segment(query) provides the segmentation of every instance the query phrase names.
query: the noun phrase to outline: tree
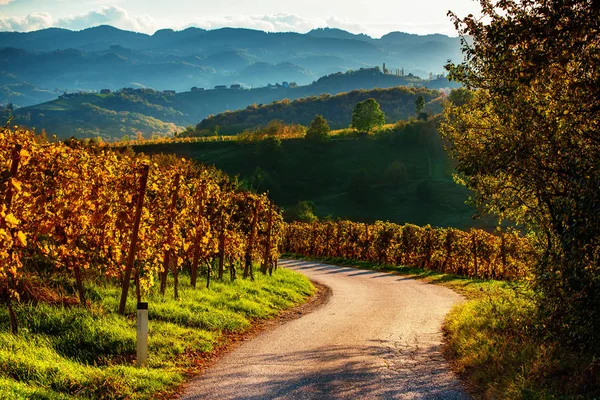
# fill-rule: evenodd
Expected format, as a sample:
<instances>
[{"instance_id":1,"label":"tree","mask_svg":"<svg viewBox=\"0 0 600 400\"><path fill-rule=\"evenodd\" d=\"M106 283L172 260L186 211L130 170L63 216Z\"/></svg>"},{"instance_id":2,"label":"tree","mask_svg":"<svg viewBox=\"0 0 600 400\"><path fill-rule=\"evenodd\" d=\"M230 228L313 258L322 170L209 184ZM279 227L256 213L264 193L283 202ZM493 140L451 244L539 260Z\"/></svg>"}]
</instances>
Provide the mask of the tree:
<instances>
[{"instance_id":1,"label":"tree","mask_svg":"<svg viewBox=\"0 0 600 400\"><path fill-rule=\"evenodd\" d=\"M310 201L300 201L294 205L290 207L285 209L284 214L285 219L290 222L293 221L297 221L311 223L316 221L319 219L316 215L316 206L314 202Z\"/></svg>"},{"instance_id":2,"label":"tree","mask_svg":"<svg viewBox=\"0 0 600 400\"><path fill-rule=\"evenodd\" d=\"M371 98L358 103L353 110L351 125L360 132L369 133L374 127L381 126L385 123L385 116L378 103L375 99Z\"/></svg>"},{"instance_id":3,"label":"tree","mask_svg":"<svg viewBox=\"0 0 600 400\"><path fill-rule=\"evenodd\" d=\"M196 133L195 127L189 124L181 134L181 136L186 137L191 137L195 135ZM218 128L217 131L218 133Z\"/></svg>"},{"instance_id":4,"label":"tree","mask_svg":"<svg viewBox=\"0 0 600 400\"><path fill-rule=\"evenodd\" d=\"M600 44L600 8L597 1L509 0L498 2L481 0L483 18L468 17L463 19L451 14L462 39L465 61L460 64L448 64L451 78L476 91L470 101L461 105L448 102L442 132L451 144L450 149L461 179L475 194L475 200L482 210L515 221L528 229L541 251L534 273L541 325L565 344L569 343L596 356L600 355L600 221L597 217L600 204L600 136L600 60L597 55Z\"/></svg>"},{"instance_id":5,"label":"tree","mask_svg":"<svg viewBox=\"0 0 600 400\"><path fill-rule=\"evenodd\" d=\"M421 95L419 95L415 100L415 110L417 117L418 115L419 117L423 110L425 105L425 101L423 96Z\"/></svg>"},{"instance_id":6,"label":"tree","mask_svg":"<svg viewBox=\"0 0 600 400\"><path fill-rule=\"evenodd\" d=\"M306 132L305 139L312 142L326 142L329 138L330 128L325 118L321 115L317 114L310 124Z\"/></svg>"},{"instance_id":7,"label":"tree","mask_svg":"<svg viewBox=\"0 0 600 400\"><path fill-rule=\"evenodd\" d=\"M461 106L466 104L473 99L473 92L465 88L458 88L450 91L450 92L447 98L453 105L457 106Z\"/></svg>"}]
</instances>

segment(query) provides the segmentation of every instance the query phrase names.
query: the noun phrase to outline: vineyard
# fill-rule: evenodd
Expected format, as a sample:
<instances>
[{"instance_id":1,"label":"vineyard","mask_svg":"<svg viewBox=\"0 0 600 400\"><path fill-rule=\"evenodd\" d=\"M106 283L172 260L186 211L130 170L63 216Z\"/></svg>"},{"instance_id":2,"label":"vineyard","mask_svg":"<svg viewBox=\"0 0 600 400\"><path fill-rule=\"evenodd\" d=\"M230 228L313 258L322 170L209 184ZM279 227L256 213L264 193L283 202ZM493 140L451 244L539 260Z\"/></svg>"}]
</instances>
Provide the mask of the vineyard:
<instances>
[{"instance_id":1,"label":"vineyard","mask_svg":"<svg viewBox=\"0 0 600 400\"><path fill-rule=\"evenodd\" d=\"M421 227L412 224L400 225L379 221L372 225L347 221L303 223L296 222L286 225L283 245L286 252L317 257L336 257L387 264L424 268L441 272L485 279L518 280L528 277L535 252L529 240L512 231L494 235L482 230L474 229L464 231L452 228L433 228L429 226Z\"/></svg>"},{"instance_id":2,"label":"vineyard","mask_svg":"<svg viewBox=\"0 0 600 400\"><path fill-rule=\"evenodd\" d=\"M196 287L200 269L205 273L207 287L212 276L222 279L227 269L232 280L236 279L237 267L241 267L243 276L254 279L253 262L262 262L261 271L272 273L276 265L283 226L282 216L266 196L239 191L235 183L218 171L174 156L156 155L151 157L124 150L118 152L110 148L84 145L80 142L50 143L30 131L5 127L0 130L0 161L4 168L0 183L0 193L3 203L0 218L0 294L8 307L12 331L18 332L18 323L12 304L22 300L35 300L44 293L42 283L50 271L74 278L80 305L87 305L85 281L103 277L121 286L119 313L125 314L130 284L134 288L138 302L157 284L164 295L168 281L173 281L174 297L178 297L178 274L184 270L189 273L192 287ZM46 293L47 300L58 302Z\"/></svg>"}]
</instances>

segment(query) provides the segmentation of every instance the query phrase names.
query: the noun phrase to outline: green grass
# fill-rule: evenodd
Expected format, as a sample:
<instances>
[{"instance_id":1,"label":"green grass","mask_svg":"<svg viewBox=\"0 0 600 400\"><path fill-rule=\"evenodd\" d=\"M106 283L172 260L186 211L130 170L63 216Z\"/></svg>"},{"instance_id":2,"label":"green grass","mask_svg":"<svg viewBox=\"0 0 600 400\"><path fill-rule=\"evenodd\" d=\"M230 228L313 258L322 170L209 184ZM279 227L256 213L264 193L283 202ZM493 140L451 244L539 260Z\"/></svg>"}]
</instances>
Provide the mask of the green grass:
<instances>
[{"instance_id":1,"label":"green grass","mask_svg":"<svg viewBox=\"0 0 600 400\"><path fill-rule=\"evenodd\" d=\"M194 371L198 360L221 344L228 333L241 333L248 329L254 320L272 317L282 310L305 301L314 291L308 279L294 272L280 268L272 277L257 275L255 283L239 279L234 282L212 282L210 290L200 287L196 290L189 288L189 278L181 276L180 300L173 300L170 292L164 297L153 292L146 299L149 303L149 358L145 368L134 367L136 339L135 302L133 294L128 303L126 318L116 314L120 291L111 284L87 284L88 297L95 299L90 308L53 306L45 304L21 305L16 309L20 325L20 333L15 336L8 332L8 313L4 308L0 310L0 399L149 399L173 393L189 373Z\"/></svg>"},{"instance_id":2,"label":"green grass","mask_svg":"<svg viewBox=\"0 0 600 400\"><path fill-rule=\"evenodd\" d=\"M423 269L335 258L318 258L317 260L333 264L400 274L447 287L463 295L467 301L455 305L446 317L444 325L446 353L456 371L460 375L475 398L496 399L600 399L600 361L565 347L548 336L537 317L535 295L527 283L472 279ZM287 254L291 258L317 259Z\"/></svg>"},{"instance_id":3,"label":"green grass","mask_svg":"<svg viewBox=\"0 0 600 400\"><path fill-rule=\"evenodd\" d=\"M230 175L237 175L249 186L260 191L268 190L270 195L279 206L289 207L300 201L309 200L315 203L317 216L321 218L329 216L364 222L385 221L460 228L495 226L494 222L486 219L473 220L474 209L465 203L470 193L462 186L455 183L452 177L453 169L436 130L437 122L433 121L412 121L404 125L388 125L378 134L365 137L354 137L350 134L336 136L327 143L316 145L299 138L282 140L280 150L271 153L260 150L260 144L235 141L221 142L160 144L136 146L134 150L149 153L174 153L206 164L213 165ZM367 195L368 201L359 203L352 199L348 192L352 180L360 172L365 171L369 187ZM401 163L406 169L406 175L395 182L389 171L393 163ZM419 186L427 185L430 195L424 199L419 193Z\"/></svg>"}]
</instances>

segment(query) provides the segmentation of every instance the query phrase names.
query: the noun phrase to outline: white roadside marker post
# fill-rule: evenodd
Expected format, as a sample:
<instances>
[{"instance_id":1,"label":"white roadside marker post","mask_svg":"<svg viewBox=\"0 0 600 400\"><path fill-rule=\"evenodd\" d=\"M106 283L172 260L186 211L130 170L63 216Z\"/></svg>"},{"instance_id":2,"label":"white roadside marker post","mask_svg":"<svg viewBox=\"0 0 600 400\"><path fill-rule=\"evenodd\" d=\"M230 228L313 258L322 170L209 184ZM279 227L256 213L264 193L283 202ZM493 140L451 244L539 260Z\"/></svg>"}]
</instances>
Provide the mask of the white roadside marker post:
<instances>
[{"instance_id":1,"label":"white roadside marker post","mask_svg":"<svg viewBox=\"0 0 600 400\"><path fill-rule=\"evenodd\" d=\"M146 361L148 356L148 302L141 302L137 304L137 354L136 361L137 367L141 367Z\"/></svg>"}]
</instances>

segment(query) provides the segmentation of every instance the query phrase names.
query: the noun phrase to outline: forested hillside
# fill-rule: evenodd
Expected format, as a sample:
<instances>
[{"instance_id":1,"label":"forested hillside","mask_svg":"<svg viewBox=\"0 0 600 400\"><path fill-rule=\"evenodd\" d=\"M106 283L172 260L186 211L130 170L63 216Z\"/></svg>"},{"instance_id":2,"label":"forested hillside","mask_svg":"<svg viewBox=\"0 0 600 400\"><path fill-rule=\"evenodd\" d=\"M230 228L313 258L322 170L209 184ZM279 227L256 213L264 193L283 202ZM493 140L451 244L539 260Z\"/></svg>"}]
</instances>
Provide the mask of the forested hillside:
<instances>
[{"instance_id":1,"label":"forested hillside","mask_svg":"<svg viewBox=\"0 0 600 400\"><path fill-rule=\"evenodd\" d=\"M405 77L383 74L379 67L325 76L310 85L291 87L275 86L270 88L242 89L198 90L179 93L165 92L148 89L140 89L128 88L106 94L94 93L84 93L66 94L53 101L29 107L14 109L14 122L41 130L45 129L48 135L56 134L59 138L80 137L100 137L104 140L120 139L124 136L137 136L138 132L147 139L153 136L164 136L177 131L181 132L184 126L195 125L211 114L217 114L229 110L243 109L252 104L265 104L284 99L295 99L327 93L332 95L357 89L383 88L404 85L429 87L436 88L453 86L447 79L424 80L413 77ZM389 109L394 116L400 113Z\"/></svg>"},{"instance_id":2,"label":"forested hillside","mask_svg":"<svg viewBox=\"0 0 600 400\"><path fill-rule=\"evenodd\" d=\"M357 103L373 97L380 104L386 116L386 122L391 123L401 120L405 120L415 115L415 99L422 95L428 105L426 110L439 112L441 108L440 104L441 96L439 91L433 90L398 87L389 89L357 90L333 96L329 95L313 96L291 101L287 99L269 104L258 106L254 104L242 110L224 113L209 117L196 126L195 135L208 134L216 129L222 134L236 134L248 129L252 129L258 126L266 126L271 120L279 120L289 124L301 124L307 126L317 113L323 115L333 129L340 129L350 125L353 110Z\"/></svg>"},{"instance_id":3,"label":"forested hillside","mask_svg":"<svg viewBox=\"0 0 600 400\"><path fill-rule=\"evenodd\" d=\"M385 126L372 135L362 136L352 134L333 137L328 143L313 143L303 138L280 140L274 135L262 140L237 140L194 143L172 143L134 146L134 150L146 153L173 153L215 166L231 175L238 175L245 185L260 192L268 191L275 201L289 212L295 211L300 201L307 201L312 213L321 218L329 216L368 222L388 220L400 223L431 224L435 226L472 227L487 227L490 220L473 220L474 209L467 205L468 192L452 180L453 168L444 150L436 128L439 120L434 118L429 121L409 121Z\"/></svg>"}]
</instances>

